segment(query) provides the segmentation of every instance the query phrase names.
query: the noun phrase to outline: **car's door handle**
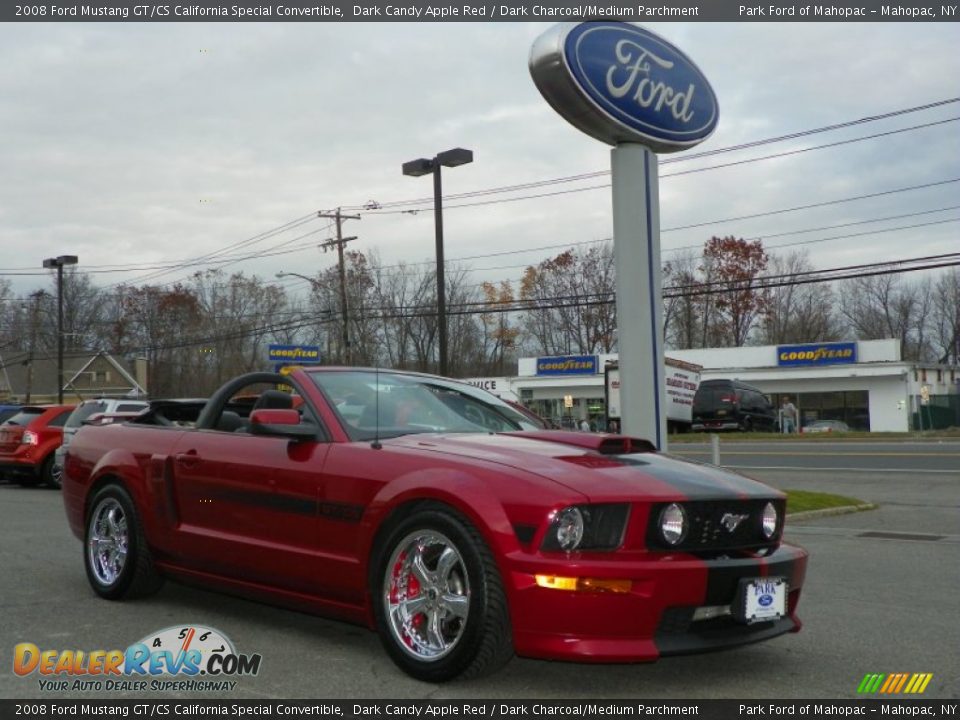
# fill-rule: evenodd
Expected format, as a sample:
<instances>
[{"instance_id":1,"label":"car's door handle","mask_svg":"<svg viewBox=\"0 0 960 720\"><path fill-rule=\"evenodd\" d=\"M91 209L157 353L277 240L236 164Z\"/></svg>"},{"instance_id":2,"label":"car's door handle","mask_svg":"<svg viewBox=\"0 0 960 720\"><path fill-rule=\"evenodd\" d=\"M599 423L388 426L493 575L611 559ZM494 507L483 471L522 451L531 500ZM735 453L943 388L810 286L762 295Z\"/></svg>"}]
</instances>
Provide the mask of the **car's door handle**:
<instances>
[{"instance_id":1,"label":"car's door handle","mask_svg":"<svg viewBox=\"0 0 960 720\"><path fill-rule=\"evenodd\" d=\"M179 466L190 469L195 468L200 464L201 459L196 450L192 450L185 453L179 453L174 456L175 461Z\"/></svg>"}]
</instances>

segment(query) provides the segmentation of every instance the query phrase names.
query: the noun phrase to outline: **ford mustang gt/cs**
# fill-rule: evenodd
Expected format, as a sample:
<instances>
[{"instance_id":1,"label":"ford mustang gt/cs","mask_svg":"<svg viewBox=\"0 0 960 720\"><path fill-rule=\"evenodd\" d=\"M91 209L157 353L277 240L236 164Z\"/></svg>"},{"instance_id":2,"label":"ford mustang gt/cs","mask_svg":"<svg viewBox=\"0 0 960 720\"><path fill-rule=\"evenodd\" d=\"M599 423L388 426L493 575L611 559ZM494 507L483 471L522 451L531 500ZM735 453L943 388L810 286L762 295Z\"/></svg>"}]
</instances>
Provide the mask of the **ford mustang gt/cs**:
<instances>
[{"instance_id":1,"label":"ford mustang gt/cs","mask_svg":"<svg viewBox=\"0 0 960 720\"><path fill-rule=\"evenodd\" d=\"M654 661L663 655L708 651L768 639L801 628L796 611L806 569L806 551L783 543L785 495L737 474L660 454L646 441L623 436L535 429L525 416L487 392L456 381L413 373L345 368L312 368L284 376L259 372L229 381L205 403L160 401L130 423L81 428L66 455L63 495L71 529L83 541L85 570L95 593L112 601L155 592L165 576L363 624L376 630L395 664L416 678L433 682L491 672L513 656L592 662Z\"/></svg>"}]
</instances>

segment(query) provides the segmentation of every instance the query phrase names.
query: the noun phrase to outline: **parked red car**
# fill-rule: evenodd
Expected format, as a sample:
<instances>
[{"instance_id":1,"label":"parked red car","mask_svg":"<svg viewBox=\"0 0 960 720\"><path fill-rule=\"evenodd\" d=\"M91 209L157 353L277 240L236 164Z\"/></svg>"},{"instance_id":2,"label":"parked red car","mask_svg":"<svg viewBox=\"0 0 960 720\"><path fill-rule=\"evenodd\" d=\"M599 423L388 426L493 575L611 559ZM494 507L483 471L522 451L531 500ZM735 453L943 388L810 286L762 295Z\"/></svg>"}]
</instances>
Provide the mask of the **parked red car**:
<instances>
[{"instance_id":1,"label":"parked red car","mask_svg":"<svg viewBox=\"0 0 960 720\"><path fill-rule=\"evenodd\" d=\"M346 368L308 368L284 377L261 372L231 381L213 395L188 427L189 404L159 403L128 424L80 428L66 455L63 495L70 527L83 542L85 567L92 589L103 598L118 599L156 592L165 577L186 579L222 590L345 619L377 629L387 653L405 671L422 680L439 681L493 671L513 655L594 662L633 662L760 641L801 629L796 612L808 562L805 550L782 543L785 495L735 473L658 454L648 442L623 436L536 430L525 416L491 395L464 383L418 374ZM296 410L291 395L275 389L261 390L253 407L231 401L257 384L292 385L302 402Z\"/></svg>"},{"instance_id":2,"label":"parked red car","mask_svg":"<svg viewBox=\"0 0 960 720\"><path fill-rule=\"evenodd\" d=\"M25 406L0 426L0 472L24 485L34 485L41 482L54 487L59 485L54 462L54 455L62 440L63 427L74 405L49 405L45 406Z\"/></svg>"}]
</instances>

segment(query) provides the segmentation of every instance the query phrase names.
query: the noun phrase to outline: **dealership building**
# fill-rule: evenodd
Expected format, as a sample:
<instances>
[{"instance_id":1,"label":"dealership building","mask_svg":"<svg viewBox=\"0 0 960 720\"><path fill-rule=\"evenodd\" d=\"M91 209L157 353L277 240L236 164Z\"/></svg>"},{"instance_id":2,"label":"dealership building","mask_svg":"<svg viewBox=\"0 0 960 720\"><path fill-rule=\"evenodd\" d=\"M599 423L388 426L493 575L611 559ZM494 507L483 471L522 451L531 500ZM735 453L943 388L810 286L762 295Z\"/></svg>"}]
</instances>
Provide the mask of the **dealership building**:
<instances>
[{"instance_id":1,"label":"dealership building","mask_svg":"<svg viewBox=\"0 0 960 720\"><path fill-rule=\"evenodd\" d=\"M899 340L889 339L837 343L682 350L668 350L668 357L691 366L702 366L700 380L725 379L737 380L757 387L778 407L783 396L788 396L799 410L802 426L818 420L841 420L855 430L903 432L918 429L960 426L960 367L901 360ZM615 353L602 355L520 358L517 377L475 378L469 381L506 398L520 401L542 416L566 424L586 418L602 429L606 415L604 367L619 358Z\"/></svg>"}]
</instances>

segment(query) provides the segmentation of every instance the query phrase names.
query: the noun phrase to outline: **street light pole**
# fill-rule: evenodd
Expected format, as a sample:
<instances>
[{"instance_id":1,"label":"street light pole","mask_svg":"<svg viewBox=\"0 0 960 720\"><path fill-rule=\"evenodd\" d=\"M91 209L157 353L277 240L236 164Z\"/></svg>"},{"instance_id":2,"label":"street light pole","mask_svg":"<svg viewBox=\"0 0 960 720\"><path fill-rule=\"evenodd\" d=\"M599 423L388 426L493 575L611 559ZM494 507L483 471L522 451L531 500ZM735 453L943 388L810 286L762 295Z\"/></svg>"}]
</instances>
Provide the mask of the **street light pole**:
<instances>
[{"instance_id":1,"label":"street light pole","mask_svg":"<svg viewBox=\"0 0 960 720\"><path fill-rule=\"evenodd\" d=\"M447 325L445 294L444 241L443 232L441 166L454 167L473 162L473 151L461 148L455 148L437 154L433 159L422 158L404 163L402 169L404 175L416 177L432 173L434 189L435 238L436 250L437 312L439 354L438 373L444 376L448 374Z\"/></svg>"},{"instance_id":2,"label":"street light pole","mask_svg":"<svg viewBox=\"0 0 960 720\"><path fill-rule=\"evenodd\" d=\"M64 373L63 369L64 351L63 312L63 277L64 267L68 265L76 265L79 257L71 255L62 255L55 258L48 258L43 261L43 267L47 269L57 269L57 275L58 321L57 342L58 370L58 404L63 404Z\"/></svg>"},{"instance_id":3,"label":"street light pole","mask_svg":"<svg viewBox=\"0 0 960 720\"><path fill-rule=\"evenodd\" d=\"M448 370L447 366L448 350L447 322L445 296L445 270L442 201L441 166L439 162L433 161L434 208L435 230L437 302L439 354L439 364L438 375L447 376Z\"/></svg>"},{"instance_id":4,"label":"street light pole","mask_svg":"<svg viewBox=\"0 0 960 720\"><path fill-rule=\"evenodd\" d=\"M316 290L320 287L320 283L316 280L307 276L296 272L280 271L274 275L279 279L290 276L299 278L310 283L313 289ZM329 332L327 335L327 354L329 359L330 349ZM329 322L329 317L332 312L328 309L326 310L322 310L321 313L327 315Z\"/></svg>"}]
</instances>

